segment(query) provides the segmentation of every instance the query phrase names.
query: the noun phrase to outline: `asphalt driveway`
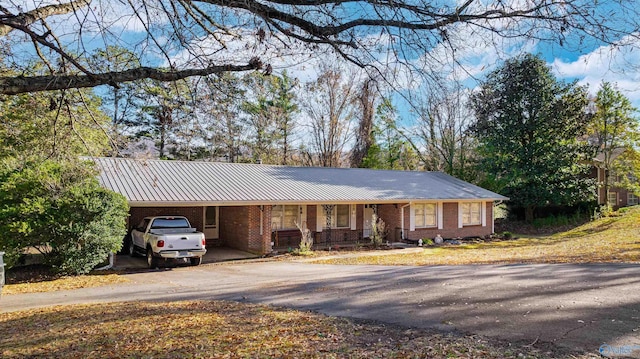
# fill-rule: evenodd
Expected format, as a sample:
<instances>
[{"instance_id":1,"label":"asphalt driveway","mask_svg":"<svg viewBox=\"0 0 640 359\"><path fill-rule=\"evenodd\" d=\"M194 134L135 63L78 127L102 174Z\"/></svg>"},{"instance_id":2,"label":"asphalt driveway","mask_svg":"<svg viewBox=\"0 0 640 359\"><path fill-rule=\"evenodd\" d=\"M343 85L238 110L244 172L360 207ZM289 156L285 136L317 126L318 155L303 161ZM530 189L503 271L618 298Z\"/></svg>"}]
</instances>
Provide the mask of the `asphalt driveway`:
<instances>
[{"instance_id":1,"label":"asphalt driveway","mask_svg":"<svg viewBox=\"0 0 640 359\"><path fill-rule=\"evenodd\" d=\"M216 264L128 274L131 282L122 285L57 292L3 296L0 300L0 312L61 304L140 300L220 299L269 304L319 312L331 315L375 320L412 327L426 327L475 333L512 341L549 342L563 347L594 353L605 343L612 348L637 348L633 355L640 358L640 266L623 264L591 264L482 265L425 267L355 266L323 265L288 262L253 262Z\"/></svg>"}]
</instances>

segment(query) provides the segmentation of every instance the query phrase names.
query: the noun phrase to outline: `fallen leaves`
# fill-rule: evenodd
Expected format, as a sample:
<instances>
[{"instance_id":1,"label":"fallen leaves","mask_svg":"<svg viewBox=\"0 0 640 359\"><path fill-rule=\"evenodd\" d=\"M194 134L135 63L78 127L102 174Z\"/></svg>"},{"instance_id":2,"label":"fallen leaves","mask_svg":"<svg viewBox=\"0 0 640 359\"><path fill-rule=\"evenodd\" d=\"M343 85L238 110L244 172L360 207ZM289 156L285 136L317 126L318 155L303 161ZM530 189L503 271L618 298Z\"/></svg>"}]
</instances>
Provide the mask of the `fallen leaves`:
<instances>
[{"instance_id":1,"label":"fallen leaves","mask_svg":"<svg viewBox=\"0 0 640 359\"><path fill-rule=\"evenodd\" d=\"M124 283L130 281L123 276L114 273L110 274L91 274L73 277L64 277L46 281L28 283L6 284L3 288L2 295L45 292L86 288Z\"/></svg>"},{"instance_id":2,"label":"fallen leaves","mask_svg":"<svg viewBox=\"0 0 640 359\"><path fill-rule=\"evenodd\" d=\"M561 357L563 353L528 347L493 341L477 336L403 328L368 322L356 322L346 319L329 317L313 313L257 305L218 301L185 301L181 302L137 302L66 306L61 306L18 312L0 313L0 357L7 358L42 357L51 358L261 358L281 357L302 358L460 358Z\"/></svg>"}]
</instances>

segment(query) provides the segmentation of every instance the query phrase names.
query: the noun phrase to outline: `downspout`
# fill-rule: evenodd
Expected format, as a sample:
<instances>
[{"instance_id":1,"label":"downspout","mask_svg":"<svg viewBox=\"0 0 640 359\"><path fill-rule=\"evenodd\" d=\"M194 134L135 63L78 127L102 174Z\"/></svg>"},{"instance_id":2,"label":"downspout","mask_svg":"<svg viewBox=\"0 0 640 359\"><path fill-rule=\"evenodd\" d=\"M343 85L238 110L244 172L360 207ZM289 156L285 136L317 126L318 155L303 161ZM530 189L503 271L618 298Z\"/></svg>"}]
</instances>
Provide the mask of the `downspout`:
<instances>
[{"instance_id":1,"label":"downspout","mask_svg":"<svg viewBox=\"0 0 640 359\"><path fill-rule=\"evenodd\" d=\"M404 208L408 207L412 203L409 203L400 207L401 211L401 239L404 240Z\"/></svg>"},{"instance_id":2,"label":"downspout","mask_svg":"<svg viewBox=\"0 0 640 359\"><path fill-rule=\"evenodd\" d=\"M104 270L108 270L112 268L114 264L114 254L115 253L111 252L109 254L109 264L105 266L98 268L97 268L94 270L100 271Z\"/></svg>"},{"instance_id":3,"label":"downspout","mask_svg":"<svg viewBox=\"0 0 640 359\"><path fill-rule=\"evenodd\" d=\"M504 202L501 200L498 201L495 201L493 206L492 207L492 233L495 233L495 207L498 206Z\"/></svg>"}]
</instances>

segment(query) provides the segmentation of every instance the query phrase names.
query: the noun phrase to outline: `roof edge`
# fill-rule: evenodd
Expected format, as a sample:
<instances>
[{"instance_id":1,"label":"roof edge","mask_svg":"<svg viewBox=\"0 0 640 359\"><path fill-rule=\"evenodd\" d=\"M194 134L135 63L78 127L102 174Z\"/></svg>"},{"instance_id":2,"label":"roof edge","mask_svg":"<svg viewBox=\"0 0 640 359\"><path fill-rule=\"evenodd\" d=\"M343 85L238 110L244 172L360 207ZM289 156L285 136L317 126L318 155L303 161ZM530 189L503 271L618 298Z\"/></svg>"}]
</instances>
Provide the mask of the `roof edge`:
<instances>
[{"instance_id":1,"label":"roof edge","mask_svg":"<svg viewBox=\"0 0 640 359\"><path fill-rule=\"evenodd\" d=\"M506 197L502 198L491 198L459 199L452 198L444 199L410 199L378 200L328 201L294 201L290 200L284 201L248 201L244 202L238 201L221 201L209 202L195 201L191 202L185 201L177 201L173 202L167 201L129 201L129 207L165 207L169 206L180 207L226 206L239 206L274 205L313 205L336 204L399 204L422 203L436 203L440 202L447 203L478 202L492 202L510 200Z\"/></svg>"}]
</instances>

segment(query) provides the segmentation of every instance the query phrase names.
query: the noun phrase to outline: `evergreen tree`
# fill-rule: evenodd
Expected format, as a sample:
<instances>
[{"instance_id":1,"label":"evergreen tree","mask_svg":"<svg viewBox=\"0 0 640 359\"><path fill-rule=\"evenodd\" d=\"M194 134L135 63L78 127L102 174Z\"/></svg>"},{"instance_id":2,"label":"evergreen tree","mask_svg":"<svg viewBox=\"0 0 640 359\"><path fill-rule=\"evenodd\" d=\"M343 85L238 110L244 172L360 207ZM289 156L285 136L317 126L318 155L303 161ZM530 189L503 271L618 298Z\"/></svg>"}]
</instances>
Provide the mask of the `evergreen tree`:
<instances>
[{"instance_id":1,"label":"evergreen tree","mask_svg":"<svg viewBox=\"0 0 640 359\"><path fill-rule=\"evenodd\" d=\"M564 83L557 80L541 58L530 54L509 60L501 67L490 73L477 92L471 96L471 103L477 119L472 129L480 142L479 152L482 157L481 168L486 175L485 186L510 198L510 206L525 208L525 220L533 221L535 208L551 205L572 205L592 198L594 190L592 181L588 180L589 162L589 150L577 140L587 132L588 119L586 115L587 95L585 89L573 83Z\"/></svg>"}]
</instances>

